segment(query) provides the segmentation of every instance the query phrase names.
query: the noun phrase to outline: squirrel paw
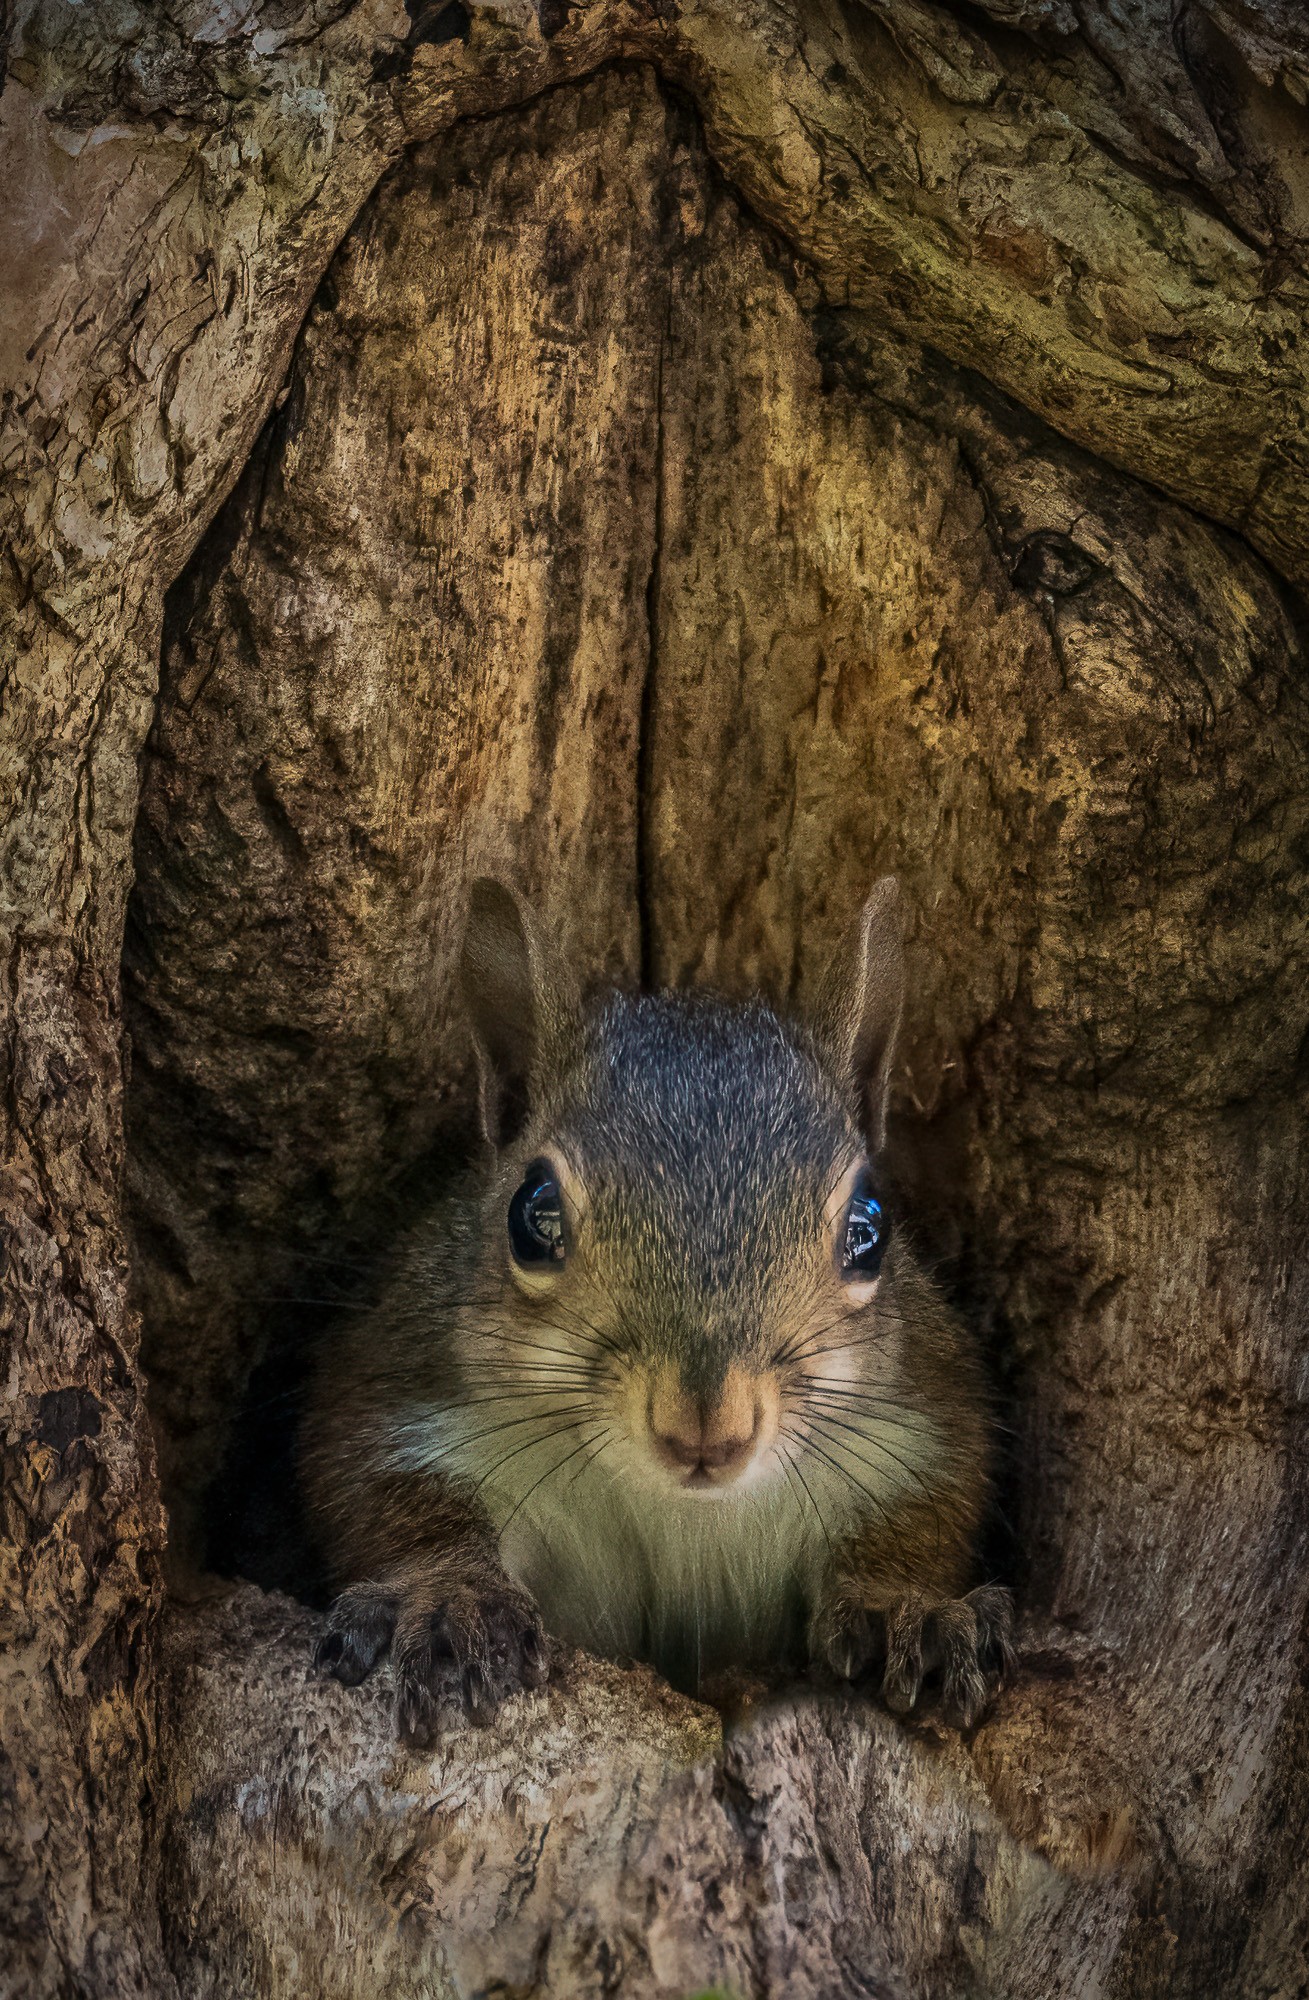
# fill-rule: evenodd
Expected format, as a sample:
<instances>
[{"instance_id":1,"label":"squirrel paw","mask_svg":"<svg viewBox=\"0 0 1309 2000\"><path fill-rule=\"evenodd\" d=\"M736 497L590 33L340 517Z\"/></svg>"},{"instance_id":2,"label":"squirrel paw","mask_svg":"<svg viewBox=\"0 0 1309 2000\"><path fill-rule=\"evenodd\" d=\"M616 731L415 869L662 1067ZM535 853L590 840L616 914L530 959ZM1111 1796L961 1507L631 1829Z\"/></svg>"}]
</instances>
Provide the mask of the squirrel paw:
<instances>
[{"instance_id":1,"label":"squirrel paw","mask_svg":"<svg viewBox=\"0 0 1309 2000\"><path fill-rule=\"evenodd\" d=\"M911 1597L883 1610L846 1605L829 1623L824 1649L830 1667L843 1678L855 1680L871 1675L878 1680L887 1706L901 1716L925 1709L934 1695L939 1717L955 1728L972 1728L1013 1666L1013 1612L1010 1591L997 1586L982 1586L959 1599L934 1601Z\"/></svg>"},{"instance_id":2,"label":"squirrel paw","mask_svg":"<svg viewBox=\"0 0 1309 2000\"><path fill-rule=\"evenodd\" d=\"M547 1649L539 1615L530 1598L506 1579L478 1587L462 1584L443 1590L431 1585L404 1593L375 1586L360 1586L343 1593L330 1608L327 1627L315 1650L315 1663L349 1686L363 1680L389 1648L396 1678L395 1723L397 1737L412 1749L427 1749L436 1738L442 1707L452 1702L474 1723L491 1722L503 1698L521 1689L541 1686L548 1674Z\"/></svg>"}]
</instances>

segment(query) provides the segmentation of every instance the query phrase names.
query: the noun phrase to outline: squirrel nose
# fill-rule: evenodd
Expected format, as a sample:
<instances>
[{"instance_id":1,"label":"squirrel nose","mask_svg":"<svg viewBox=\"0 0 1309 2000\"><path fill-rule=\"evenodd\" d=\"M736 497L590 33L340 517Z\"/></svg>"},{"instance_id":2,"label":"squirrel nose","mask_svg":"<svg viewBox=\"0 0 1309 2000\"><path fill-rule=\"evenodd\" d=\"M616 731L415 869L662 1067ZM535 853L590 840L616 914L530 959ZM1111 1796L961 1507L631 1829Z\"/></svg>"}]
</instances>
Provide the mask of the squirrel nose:
<instances>
[{"instance_id":1,"label":"squirrel nose","mask_svg":"<svg viewBox=\"0 0 1309 2000\"><path fill-rule=\"evenodd\" d=\"M654 1430L656 1441L669 1458L678 1464L691 1469L724 1470L747 1458L754 1441L754 1429L747 1435L715 1437L697 1424L681 1431Z\"/></svg>"},{"instance_id":2,"label":"squirrel nose","mask_svg":"<svg viewBox=\"0 0 1309 2000\"><path fill-rule=\"evenodd\" d=\"M742 1469L753 1455L760 1428L760 1411L749 1378L735 1369L730 1373L720 1396L708 1404L669 1383L660 1384L651 1395L648 1414L650 1429L658 1454L674 1467L693 1473L732 1474Z\"/></svg>"}]
</instances>

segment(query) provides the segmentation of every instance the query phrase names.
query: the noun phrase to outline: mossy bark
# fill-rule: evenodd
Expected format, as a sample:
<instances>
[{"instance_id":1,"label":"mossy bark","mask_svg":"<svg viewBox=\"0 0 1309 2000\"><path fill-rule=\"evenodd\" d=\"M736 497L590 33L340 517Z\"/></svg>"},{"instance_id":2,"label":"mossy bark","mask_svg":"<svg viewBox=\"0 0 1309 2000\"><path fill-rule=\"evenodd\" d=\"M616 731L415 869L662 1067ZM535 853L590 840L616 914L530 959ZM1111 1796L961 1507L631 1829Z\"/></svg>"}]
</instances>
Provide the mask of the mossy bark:
<instances>
[{"instance_id":1,"label":"mossy bark","mask_svg":"<svg viewBox=\"0 0 1309 2000\"><path fill-rule=\"evenodd\" d=\"M1303 691L1309 38L1291 5L1109 6L838 4L425 8L276 4L214 11L178 5L18 8L0 119L12 187L5 353L5 1316L4 1979L20 1993L356 1991L372 1977L400 1992L680 1993L709 1978L744 1993L1293 1993L1305 1979L1304 1059L1309 721ZM463 885L482 868L512 871L590 974L799 994L874 871L895 868L912 907L912 1017L896 1081L896 1147L919 1229L987 1338L1012 1435L1004 1496L1025 1630L1022 1673L970 1744L935 1739L813 1690L744 1712L731 1727L578 1659L559 1690L511 1711L495 1747L466 1733L421 1768L387 1743L378 1704L307 1677L307 1615L252 1590L210 1599L194 1572L249 1375L334 1254L467 1128L467 1062L449 983ZM178 1562L164 1590L165 1499Z\"/></svg>"}]
</instances>

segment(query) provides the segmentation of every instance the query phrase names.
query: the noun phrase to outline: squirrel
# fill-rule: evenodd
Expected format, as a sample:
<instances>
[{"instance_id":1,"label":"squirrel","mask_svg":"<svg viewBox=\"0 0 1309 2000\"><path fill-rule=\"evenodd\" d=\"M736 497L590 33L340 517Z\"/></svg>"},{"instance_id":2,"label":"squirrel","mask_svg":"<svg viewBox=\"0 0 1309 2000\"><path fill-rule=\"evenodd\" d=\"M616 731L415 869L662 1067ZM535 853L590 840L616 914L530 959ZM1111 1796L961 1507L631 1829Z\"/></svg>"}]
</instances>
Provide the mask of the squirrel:
<instances>
[{"instance_id":1,"label":"squirrel","mask_svg":"<svg viewBox=\"0 0 1309 2000\"><path fill-rule=\"evenodd\" d=\"M548 1677L548 1633L613 1658L644 1658L692 1693L716 1672L818 1668L874 1683L893 1712L927 1709L966 1729L976 1721L1011 1662L1012 1608L1003 1587L968 1587L989 1489L989 1421L981 1365L962 1324L918 1264L889 1203L884 1167L887 1092L904 985L899 890L893 877L876 884L809 1020L700 995L608 992L590 1002L530 910L502 884L483 877L472 888L459 974L477 1051L486 1166L433 1205L403 1243L377 1305L326 1350L312 1384L300 1462L306 1497L338 1595L316 1649L319 1666L355 1685L389 1652L395 1669L397 1735L415 1749L431 1744L450 1689L473 1721L488 1721L505 1694Z\"/></svg>"}]
</instances>

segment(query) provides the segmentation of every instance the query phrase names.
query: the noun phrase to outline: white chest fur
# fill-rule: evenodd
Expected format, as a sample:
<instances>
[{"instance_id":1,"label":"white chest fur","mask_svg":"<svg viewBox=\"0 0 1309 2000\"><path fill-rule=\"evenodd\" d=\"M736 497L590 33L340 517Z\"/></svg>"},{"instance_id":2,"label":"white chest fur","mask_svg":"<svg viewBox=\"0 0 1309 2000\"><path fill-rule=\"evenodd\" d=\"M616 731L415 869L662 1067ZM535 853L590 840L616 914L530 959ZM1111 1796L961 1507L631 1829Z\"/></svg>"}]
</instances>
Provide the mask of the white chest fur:
<instances>
[{"instance_id":1,"label":"white chest fur","mask_svg":"<svg viewBox=\"0 0 1309 2000\"><path fill-rule=\"evenodd\" d=\"M611 1469L603 1480L592 1474L571 1491L504 1507L496 1494L491 1512L502 1520L501 1553L507 1569L536 1596L548 1626L562 1638L610 1656L650 1658L679 1680L695 1685L704 1671L740 1662L776 1662L787 1654L823 1573L826 1544L822 1529L784 1485L711 1500L653 1491Z\"/></svg>"}]
</instances>

